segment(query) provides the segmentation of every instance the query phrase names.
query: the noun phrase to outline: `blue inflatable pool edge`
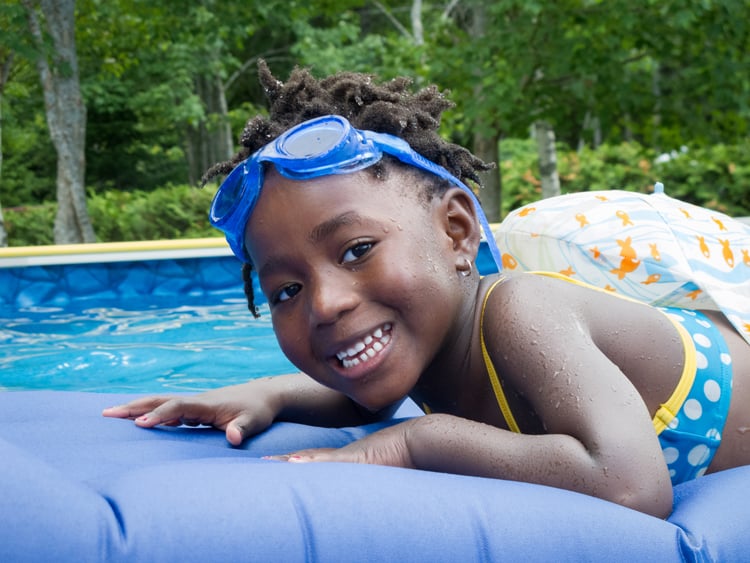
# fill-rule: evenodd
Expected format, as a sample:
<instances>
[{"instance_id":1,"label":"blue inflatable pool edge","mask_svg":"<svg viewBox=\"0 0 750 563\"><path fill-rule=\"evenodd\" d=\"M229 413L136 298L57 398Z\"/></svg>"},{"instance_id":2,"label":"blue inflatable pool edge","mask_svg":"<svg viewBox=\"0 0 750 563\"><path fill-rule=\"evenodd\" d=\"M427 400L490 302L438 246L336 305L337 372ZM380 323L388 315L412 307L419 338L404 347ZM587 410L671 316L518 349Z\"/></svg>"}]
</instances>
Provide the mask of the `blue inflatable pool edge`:
<instances>
[{"instance_id":1,"label":"blue inflatable pool edge","mask_svg":"<svg viewBox=\"0 0 750 563\"><path fill-rule=\"evenodd\" d=\"M144 431L129 421L102 418L100 409L130 399L131 395L44 391L0 392L0 490L3 523L0 527L0 560L5 561L363 561L495 561L603 560L716 561L743 560L750 550L750 466L707 476L676 487L674 513L664 521L605 501L566 491L521 483L374 466L343 464L294 465L260 459L264 455L315 446L340 446L378 427L327 429L280 423L239 448L228 447L222 432L211 429L165 428Z\"/></svg>"}]
</instances>

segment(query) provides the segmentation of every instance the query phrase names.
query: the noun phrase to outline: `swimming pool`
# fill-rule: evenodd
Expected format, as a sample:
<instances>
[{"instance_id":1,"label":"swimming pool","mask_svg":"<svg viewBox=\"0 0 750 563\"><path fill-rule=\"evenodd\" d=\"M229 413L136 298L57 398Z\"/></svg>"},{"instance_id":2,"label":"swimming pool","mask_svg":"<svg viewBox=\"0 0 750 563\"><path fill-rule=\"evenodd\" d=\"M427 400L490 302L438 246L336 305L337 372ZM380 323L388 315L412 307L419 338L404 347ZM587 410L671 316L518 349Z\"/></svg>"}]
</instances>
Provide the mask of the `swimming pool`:
<instances>
[{"instance_id":1,"label":"swimming pool","mask_svg":"<svg viewBox=\"0 0 750 563\"><path fill-rule=\"evenodd\" d=\"M296 369L282 354L273 334L267 304L260 298L261 319L254 319L248 311L243 291L239 264L221 239L202 239L187 241L162 241L0 250L0 390L52 390L153 393L172 391L198 391L241 382L257 377L287 373ZM492 261L487 247L483 243L477 265L481 272L492 271ZM263 295L256 286L256 295Z\"/></svg>"},{"instance_id":2,"label":"swimming pool","mask_svg":"<svg viewBox=\"0 0 750 563\"><path fill-rule=\"evenodd\" d=\"M239 262L232 256L223 239L178 240L20 249L0 249L0 386L0 390L48 390L151 393L204 390L260 377L297 371L280 351L273 333L267 304L260 298L261 319L254 319L248 310L242 286ZM477 263L479 271L486 274L494 267L488 247L483 243ZM263 296L256 285L256 296Z\"/></svg>"},{"instance_id":3,"label":"swimming pool","mask_svg":"<svg viewBox=\"0 0 750 563\"><path fill-rule=\"evenodd\" d=\"M278 349L268 313L255 320L247 309L237 260L229 254L222 239L179 243L76 246L67 253L22 255L2 256L0 272L0 389L24 390L39 389L111 392L134 392L197 391L295 370ZM267 304L261 303L262 312L267 313Z\"/></svg>"}]
</instances>

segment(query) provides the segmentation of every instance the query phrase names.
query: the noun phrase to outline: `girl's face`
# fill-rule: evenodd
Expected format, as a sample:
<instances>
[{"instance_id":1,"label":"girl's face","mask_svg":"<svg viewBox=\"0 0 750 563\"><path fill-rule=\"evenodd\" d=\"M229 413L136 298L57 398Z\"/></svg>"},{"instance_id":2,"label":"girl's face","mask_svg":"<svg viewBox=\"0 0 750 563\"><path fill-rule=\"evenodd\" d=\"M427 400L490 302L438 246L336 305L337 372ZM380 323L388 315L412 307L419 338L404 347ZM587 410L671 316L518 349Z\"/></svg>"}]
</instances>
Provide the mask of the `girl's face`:
<instances>
[{"instance_id":1,"label":"girl's face","mask_svg":"<svg viewBox=\"0 0 750 563\"><path fill-rule=\"evenodd\" d=\"M462 291L454 241L447 232L443 198L434 198L429 204L420 203L413 175L393 170L386 181L377 180L365 172L328 176L305 181L292 181L269 169L261 196L246 231L246 245L271 309L273 326L282 350L298 368L326 386L339 390L371 411L383 408L406 396L443 345L451 339L466 291Z\"/></svg>"}]
</instances>

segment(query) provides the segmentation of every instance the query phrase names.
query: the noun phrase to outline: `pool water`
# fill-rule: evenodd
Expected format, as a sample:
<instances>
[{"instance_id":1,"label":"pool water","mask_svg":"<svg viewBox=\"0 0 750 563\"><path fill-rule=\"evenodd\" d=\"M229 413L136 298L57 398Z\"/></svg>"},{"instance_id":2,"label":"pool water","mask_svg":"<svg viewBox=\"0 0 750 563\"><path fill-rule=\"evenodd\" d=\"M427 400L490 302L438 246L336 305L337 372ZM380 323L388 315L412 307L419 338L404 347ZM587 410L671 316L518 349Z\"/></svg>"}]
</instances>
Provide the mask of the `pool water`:
<instances>
[{"instance_id":1,"label":"pool water","mask_svg":"<svg viewBox=\"0 0 750 563\"><path fill-rule=\"evenodd\" d=\"M13 318L3 318L0 330L0 389L44 389L119 392L137 392L198 391L245 381L252 378L295 371L278 348L266 309L261 319L253 319L243 298L192 298L156 297L140 303L137 309L126 307L119 303L72 303L65 307L31 307L18 310Z\"/></svg>"},{"instance_id":2,"label":"pool water","mask_svg":"<svg viewBox=\"0 0 750 563\"><path fill-rule=\"evenodd\" d=\"M232 256L41 265L0 268L0 389L11 390L43 389L106 392L134 392L153 393L179 391L198 391L241 382L252 378L296 371L280 351L273 333L266 304L260 302L262 317L255 320L248 310L242 287L239 264Z\"/></svg>"},{"instance_id":3,"label":"pool water","mask_svg":"<svg viewBox=\"0 0 750 563\"><path fill-rule=\"evenodd\" d=\"M256 280L255 295L259 297L260 320L250 315L242 288L239 262L230 255L150 260L146 259L4 267L0 260L0 390L53 390L149 393L199 391L237 383L254 378L297 371L280 350L273 333L268 309ZM476 264L482 274L495 269L488 248L483 244Z\"/></svg>"}]
</instances>

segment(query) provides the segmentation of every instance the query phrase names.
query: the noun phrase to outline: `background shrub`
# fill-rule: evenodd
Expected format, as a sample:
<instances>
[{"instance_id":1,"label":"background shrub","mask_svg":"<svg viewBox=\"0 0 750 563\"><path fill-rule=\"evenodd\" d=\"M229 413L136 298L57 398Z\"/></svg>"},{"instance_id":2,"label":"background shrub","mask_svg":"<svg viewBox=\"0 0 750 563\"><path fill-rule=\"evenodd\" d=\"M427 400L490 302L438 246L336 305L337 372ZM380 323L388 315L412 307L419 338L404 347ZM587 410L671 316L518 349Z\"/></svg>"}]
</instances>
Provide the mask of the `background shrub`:
<instances>
[{"instance_id":1,"label":"background shrub","mask_svg":"<svg viewBox=\"0 0 750 563\"><path fill-rule=\"evenodd\" d=\"M661 181L670 196L736 216L750 216L750 140L740 145L715 145L707 148L687 149L664 155L658 155L636 143L604 145L595 150L586 148L573 152L561 144L558 148L558 169L563 193L611 189L623 189L649 193L656 181ZM99 241L105 242L209 237L221 235L208 222L207 213L215 188L200 189L183 184L149 191L119 191L114 189L90 196L88 203L90 215ZM509 139L501 142L502 206L503 216L513 209L540 199L541 193L536 147L532 140ZM40 205L5 209L4 214L10 246L53 244L52 233L55 210L54 202Z\"/></svg>"}]
</instances>

